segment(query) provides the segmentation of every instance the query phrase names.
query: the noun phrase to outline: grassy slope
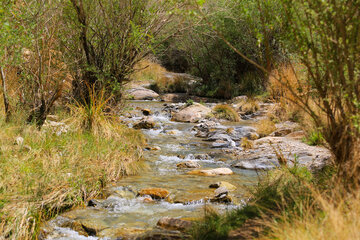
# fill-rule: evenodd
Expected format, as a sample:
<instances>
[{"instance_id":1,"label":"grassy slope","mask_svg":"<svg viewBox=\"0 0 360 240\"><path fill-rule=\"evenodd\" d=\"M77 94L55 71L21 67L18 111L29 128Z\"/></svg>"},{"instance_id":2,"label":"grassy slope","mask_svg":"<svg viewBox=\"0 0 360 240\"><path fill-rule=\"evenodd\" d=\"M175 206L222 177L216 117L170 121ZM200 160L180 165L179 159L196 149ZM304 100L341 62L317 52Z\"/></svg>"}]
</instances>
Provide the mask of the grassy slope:
<instances>
[{"instance_id":1,"label":"grassy slope","mask_svg":"<svg viewBox=\"0 0 360 240\"><path fill-rule=\"evenodd\" d=\"M282 211L287 214L294 214L301 211L301 205L306 202L310 201L312 197L309 190L305 187L304 183L308 183L312 181L312 174L307 169L300 167L296 167L292 168L281 168L270 172L259 181L258 185L252 190L250 199L243 208L237 210L231 211L224 215L219 215L213 212L206 216L204 221L198 223L191 231L193 239L226 239L230 230L241 227L247 221L253 219L265 218L272 217L273 215ZM248 236L252 238L255 236Z\"/></svg>"},{"instance_id":2,"label":"grassy slope","mask_svg":"<svg viewBox=\"0 0 360 240\"><path fill-rule=\"evenodd\" d=\"M42 130L38 131L33 125L22 125L18 123L5 123L1 117L0 122L0 238L21 239L32 239L36 237L40 223L67 209L83 205L88 199L98 196L107 182L114 181L125 175L137 174L141 167L141 146L145 141L140 132L122 126L117 122L105 122L108 131L92 133L87 133L74 128L59 137L51 131ZM19 136L24 137L24 145L14 145L15 139Z\"/></svg>"}]
</instances>

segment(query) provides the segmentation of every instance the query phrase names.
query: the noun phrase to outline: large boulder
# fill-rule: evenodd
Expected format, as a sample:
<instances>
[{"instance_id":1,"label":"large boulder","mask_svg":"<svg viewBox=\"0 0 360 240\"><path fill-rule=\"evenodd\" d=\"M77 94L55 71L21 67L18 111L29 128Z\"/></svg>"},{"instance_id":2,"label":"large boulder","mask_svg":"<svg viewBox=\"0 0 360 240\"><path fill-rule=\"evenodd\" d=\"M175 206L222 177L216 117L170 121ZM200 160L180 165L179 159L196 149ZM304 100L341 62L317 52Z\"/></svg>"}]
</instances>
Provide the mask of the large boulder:
<instances>
[{"instance_id":1,"label":"large boulder","mask_svg":"<svg viewBox=\"0 0 360 240\"><path fill-rule=\"evenodd\" d=\"M189 122L193 123L197 122L202 119L206 117L210 112L211 114L211 109L201 104L195 103L191 105L174 114L173 116L173 120L175 121L182 122Z\"/></svg>"},{"instance_id":2,"label":"large boulder","mask_svg":"<svg viewBox=\"0 0 360 240\"><path fill-rule=\"evenodd\" d=\"M138 88L133 88L127 91L127 97L128 99L137 100L152 100L157 98L160 96L155 91L141 87L136 87Z\"/></svg>"},{"instance_id":3,"label":"large boulder","mask_svg":"<svg viewBox=\"0 0 360 240\"><path fill-rule=\"evenodd\" d=\"M279 166L279 157L286 158L287 164L291 166L296 159L298 164L303 165L311 169L317 169L322 167L327 163L331 157L331 152L323 147L315 146L310 146L293 138L285 137L266 137L261 139L254 141L253 149L246 151L237 151L236 156L237 160L233 163L233 167L245 169L258 169L267 170Z\"/></svg>"},{"instance_id":4,"label":"large boulder","mask_svg":"<svg viewBox=\"0 0 360 240\"><path fill-rule=\"evenodd\" d=\"M166 189L158 188L146 188L148 189L143 189L139 191L138 195L141 196L150 196L154 199L158 200L167 198L168 197L170 193Z\"/></svg>"},{"instance_id":5,"label":"large boulder","mask_svg":"<svg viewBox=\"0 0 360 240\"><path fill-rule=\"evenodd\" d=\"M156 124L155 123L152 117L144 117L144 118L134 124L133 128L136 129L150 129L154 128Z\"/></svg>"}]
</instances>

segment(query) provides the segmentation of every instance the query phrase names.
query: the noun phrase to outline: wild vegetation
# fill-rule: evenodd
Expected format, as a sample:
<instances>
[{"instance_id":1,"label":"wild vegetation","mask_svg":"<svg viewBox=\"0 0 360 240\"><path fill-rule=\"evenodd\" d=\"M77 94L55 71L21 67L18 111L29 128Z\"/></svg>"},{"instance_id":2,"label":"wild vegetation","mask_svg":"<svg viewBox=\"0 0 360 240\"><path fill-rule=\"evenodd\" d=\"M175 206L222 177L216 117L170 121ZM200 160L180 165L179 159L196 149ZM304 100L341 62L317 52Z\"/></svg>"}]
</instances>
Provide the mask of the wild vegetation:
<instances>
[{"instance_id":1,"label":"wild vegetation","mask_svg":"<svg viewBox=\"0 0 360 240\"><path fill-rule=\"evenodd\" d=\"M337 1L277 1L279 9L285 11L275 20L282 24L284 32L280 40L292 55L290 61L280 64L278 68L271 71L253 58L252 64L269 76L269 91L272 96L283 104L284 111L280 110L275 115L298 121L308 127L309 135L307 140L309 144L318 144L322 142L331 148L334 158L334 164L331 171L324 169L318 174L314 175L297 167L281 167L263 178L250 195L250 199L242 209L222 216L212 212L193 229L192 236L196 239L226 239L230 230L238 228L238 233L245 232L239 237L266 239L357 239L358 235L356 219L359 213L355 204L350 204L357 200L359 183L358 165L359 161L359 132L357 120L359 113L358 99L359 75L356 63L359 59L359 36L357 30L360 24L356 19L359 13L358 3ZM228 42L231 48L241 56L248 56L243 50ZM267 6L261 10L271 14L272 7ZM269 26L266 20L262 26ZM271 125L262 123L266 128ZM224 37L219 32L220 38Z\"/></svg>"},{"instance_id":2,"label":"wild vegetation","mask_svg":"<svg viewBox=\"0 0 360 240\"><path fill-rule=\"evenodd\" d=\"M240 120L240 118L238 114L231 106L227 105L216 105L213 110L213 114L216 118L223 119L234 122L239 122Z\"/></svg>"},{"instance_id":3,"label":"wild vegetation","mask_svg":"<svg viewBox=\"0 0 360 240\"><path fill-rule=\"evenodd\" d=\"M291 166L279 157L280 167L260 176L259 183L250 193L243 208L221 215L207 208L205 219L197 223L189 232L194 239L227 239L232 229L243 230L243 238L276 239L359 239L360 129L360 1L284 0L268 1L238 0L116 0L96 1L84 0L50 1L3 0L0 4L0 73L2 100L0 106L0 239L36 239L41 223L68 209L83 205L90 199L101 195L106 184L127 175L137 174L142 170L141 151L145 141L140 132L126 127L117 118L122 109L125 86L129 83L146 82L158 93L190 93L201 96L229 99L246 93L248 99L233 103L238 111L226 104L215 106L211 114L217 118L235 122L241 121L238 112L247 116L256 113L260 108L259 100L279 103L256 126L259 137L266 137L275 130L275 123L288 120L299 123L308 135L302 140L310 145L322 145L330 149L333 157L332 164L314 173L298 165L295 159ZM187 80L177 75L170 81L166 71L192 74L196 80L193 85L187 85ZM240 145L246 150L252 149L255 143L244 137ZM192 105L194 101L190 97L186 105Z\"/></svg>"}]
</instances>

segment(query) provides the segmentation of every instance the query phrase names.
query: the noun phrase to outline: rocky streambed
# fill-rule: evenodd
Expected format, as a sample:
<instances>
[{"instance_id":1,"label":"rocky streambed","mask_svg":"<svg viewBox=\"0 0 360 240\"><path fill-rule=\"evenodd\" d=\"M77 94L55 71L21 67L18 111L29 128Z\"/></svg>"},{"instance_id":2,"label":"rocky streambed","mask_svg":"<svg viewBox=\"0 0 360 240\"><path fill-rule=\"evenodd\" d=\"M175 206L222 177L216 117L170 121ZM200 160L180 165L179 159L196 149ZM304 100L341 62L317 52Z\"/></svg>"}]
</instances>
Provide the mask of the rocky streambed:
<instances>
[{"instance_id":1,"label":"rocky streambed","mask_svg":"<svg viewBox=\"0 0 360 240\"><path fill-rule=\"evenodd\" d=\"M105 189L107 198L90 200L87 207L62 214L46 224L42 229L40 238L49 240L74 239L181 239L183 230L189 228L194 220L202 217L204 213L204 206L209 205L221 212L241 207L246 199L246 189L258 182L258 170L267 170L279 165L279 157L284 156L292 165L295 161L312 168L321 167L331 156L325 148L309 146L299 140L299 136L291 124L280 124L275 132L268 137L260 138L252 124L261 114L261 108L256 115L243 117L247 119L237 123L227 122L220 122L215 119L205 119L215 104L194 104L190 106L153 101L131 101L128 106L131 111L121 119L131 127L142 129L148 140L148 145L144 150L144 157L148 168L138 176L127 177ZM246 148L241 144L244 137L252 142L252 148Z\"/></svg>"}]
</instances>

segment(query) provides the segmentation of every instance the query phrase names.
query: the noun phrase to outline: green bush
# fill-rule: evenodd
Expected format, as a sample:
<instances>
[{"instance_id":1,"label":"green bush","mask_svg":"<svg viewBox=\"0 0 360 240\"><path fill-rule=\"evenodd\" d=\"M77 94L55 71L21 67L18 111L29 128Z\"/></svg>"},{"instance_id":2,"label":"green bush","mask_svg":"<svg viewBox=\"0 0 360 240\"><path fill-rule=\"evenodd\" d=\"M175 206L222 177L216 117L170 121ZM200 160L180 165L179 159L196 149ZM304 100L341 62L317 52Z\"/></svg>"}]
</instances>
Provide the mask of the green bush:
<instances>
[{"instance_id":1,"label":"green bush","mask_svg":"<svg viewBox=\"0 0 360 240\"><path fill-rule=\"evenodd\" d=\"M253 93L260 93L265 90L266 78L263 73L245 60L236 53L221 39L214 32L212 28L204 20L199 23L199 19L196 16L194 22L198 22L192 28L175 38L168 40L163 47L164 51L159 53L159 56L165 66L172 65L168 57L175 52L180 54L184 64L181 69L189 73L202 78L203 82L196 90L198 95L209 97L228 98L242 94ZM208 14L207 19L213 26L218 31L232 44L248 57L261 64L266 65L266 45L264 39L261 18L256 2L248 0L243 1L229 0L211 0L206 3L205 14ZM282 33L281 26L274 21L269 24L270 28L267 31L266 36L269 40L271 54L271 64L278 62L283 61L285 54L278 39L278 35ZM281 9L277 7L277 1L272 1L268 3L274 12L269 14L279 15ZM267 15L262 16L267 18Z\"/></svg>"},{"instance_id":2,"label":"green bush","mask_svg":"<svg viewBox=\"0 0 360 240\"><path fill-rule=\"evenodd\" d=\"M316 130L317 131L312 131L308 136L303 139L303 141L309 145L314 146L320 145L324 143L324 139L321 132Z\"/></svg>"}]
</instances>

